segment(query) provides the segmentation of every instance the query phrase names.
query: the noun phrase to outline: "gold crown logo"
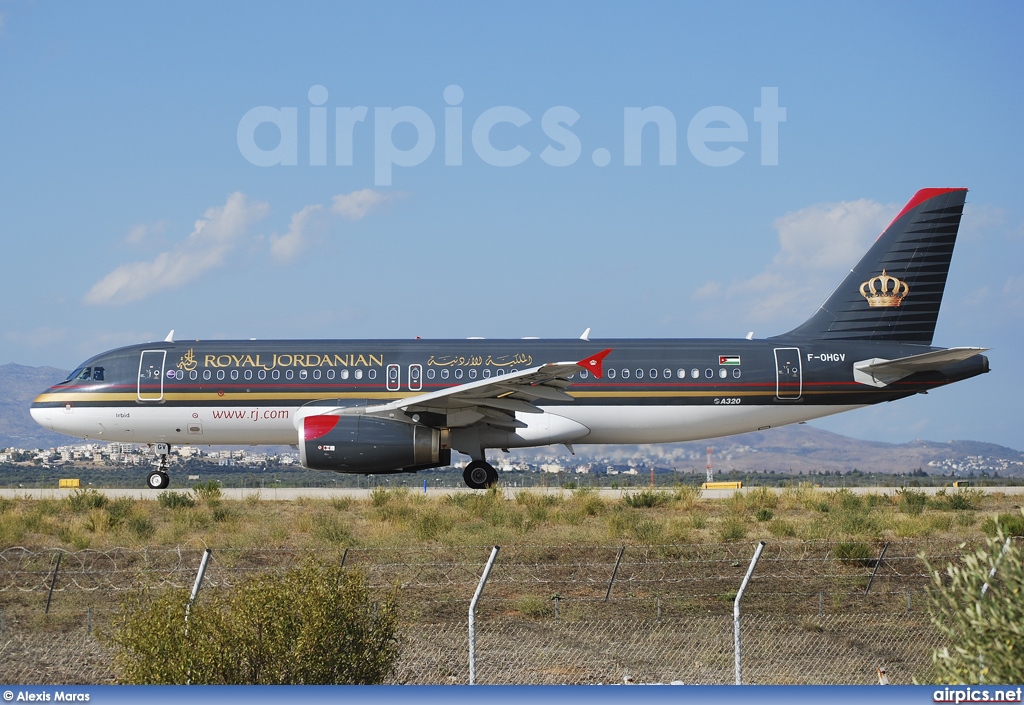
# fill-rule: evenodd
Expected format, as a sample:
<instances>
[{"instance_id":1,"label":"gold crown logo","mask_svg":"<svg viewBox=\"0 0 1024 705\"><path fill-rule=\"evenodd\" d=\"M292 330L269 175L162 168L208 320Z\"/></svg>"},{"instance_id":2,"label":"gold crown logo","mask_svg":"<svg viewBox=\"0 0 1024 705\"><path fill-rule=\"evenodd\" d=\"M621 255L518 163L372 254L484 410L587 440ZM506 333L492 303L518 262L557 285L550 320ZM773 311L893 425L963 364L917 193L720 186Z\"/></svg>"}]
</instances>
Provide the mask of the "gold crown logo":
<instances>
[{"instance_id":1,"label":"gold crown logo","mask_svg":"<svg viewBox=\"0 0 1024 705\"><path fill-rule=\"evenodd\" d=\"M889 276L883 268L882 274L863 282L860 287L860 293L867 301L870 307L899 307L909 292L909 284L895 277Z\"/></svg>"}]
</instances>

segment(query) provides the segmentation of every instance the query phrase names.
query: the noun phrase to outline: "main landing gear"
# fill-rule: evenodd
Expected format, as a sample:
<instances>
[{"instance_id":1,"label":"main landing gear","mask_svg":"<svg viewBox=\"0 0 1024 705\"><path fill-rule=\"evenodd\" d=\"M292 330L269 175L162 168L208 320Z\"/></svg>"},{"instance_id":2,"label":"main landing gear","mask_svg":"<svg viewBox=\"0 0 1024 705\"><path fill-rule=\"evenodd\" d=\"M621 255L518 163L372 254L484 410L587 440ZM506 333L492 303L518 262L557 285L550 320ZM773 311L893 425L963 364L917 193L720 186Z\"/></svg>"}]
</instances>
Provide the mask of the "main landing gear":
<instances>
[{"instance_id":1,"label":"main landing gear","mask_svg":"<svg viewBox=\"0 0 1024 705\"><path fill-rule=\"evenodd\" d=\"M168 456L170 452L170 448L169 444L163 443L159 443L152 446L157 456L155 463L156 469L149 473L147 480L147 486L151 489L155 489L159 490L166 489L169 485L170 480L167 471L169 464Z\"/></svg>"},{"instance_id":2,"label":"main landing gear","mask_svg":"<svg viewBox=\"0 0 1024 705\"><path fill-rule=\"evenodd\" d=\"M472 489L487 489L497 484L498 480L497 470L484 460L474 460L467 465L464 471L463 475L465 483Z\"/></svg>"}]
</instances>

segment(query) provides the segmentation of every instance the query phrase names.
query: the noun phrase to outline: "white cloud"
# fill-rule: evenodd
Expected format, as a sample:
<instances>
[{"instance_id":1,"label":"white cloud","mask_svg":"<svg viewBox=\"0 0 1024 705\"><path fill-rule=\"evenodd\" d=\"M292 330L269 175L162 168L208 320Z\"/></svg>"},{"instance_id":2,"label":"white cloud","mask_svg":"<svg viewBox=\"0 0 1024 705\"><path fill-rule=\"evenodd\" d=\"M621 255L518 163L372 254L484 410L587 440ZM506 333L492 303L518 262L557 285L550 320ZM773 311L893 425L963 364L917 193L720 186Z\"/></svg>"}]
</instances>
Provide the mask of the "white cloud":
<instances>
[{"instance_id":1,"label":"white cloud","mask_svg":"<svg viewBox=\"0 0 1024 705\"><path fill-rule=\"evenodd\" d=\"M292 215L288 231L283 235L271 235L271 255L280 262L287 262L297 257L306 246L312 233L327 226L331 216L338 216L350 220L359 220L365 217L396 196L389 193L384 193L367 188L349 193L334 196L328 209L318 204L309 205Z\"/></svg>"},{"instance_id":2,"label":"white cloud","mask_svg":"<svg viewBox=\"0 0 1024 705\"><path fill-rule=\"evenodd\" d=\"M708 281L693 293L694 299L709 300L723 309L708 312L717 317L741 310L761 325L785 319L792 323L793 312L811 313L846 271L854 265L897 213L899 206L862 199L858 201L816 204L780 217L772 223L779 237L779 251L764 270L747 280L735 280L726 285L716 281Z\"/></svg>"},{"instance_id":3,"label":"white cloud","mask_svg":"<svg viewBox=\"0 0 1024 705\"><path fill-rule=\"evenodd\" d=\"M84 297L84 303L97 305L110 304L122 304L142 299L160 291L177 288L197 278L208 270L222 265L226 256L244 236L249 225L266 216L269 210L267 204L249 200L243 193L237 192L229 196L224 206L208 208L202 219L196 221L194 229L186 241L168 251L162 252L153 260L122 265L108 274L95 284Z\"/></svg>"},{"instance_id":4,"label":"white cloud","mask_svg":"<svg viewBox=\"0 0 1024 705\"><path fill-rule=\"evenodd\" d=\"M293 259L304 248L308 230L311 228L313 219L322 211L322 205L309 205L292 215L289 228L284 236L271 235L271 254L280 261L287 261Z\"/></svg>"},{"instance_id":5,"label":"white cloud","mask_svg":"<svg viewBox=\"0 0 1024 705\"><path fill-rule=\"evenodd\" d=\"M332 200L331 210L345 218L353 220L361 219L384 203L394 198L394 194L380 192L373 189L369 188L335 196Z\"/></svg>"},{"instance_id":6,"label":"white cloud","mask_svg":"<svg viewBox=\"0 0 1024 705\"><path fill-rule=\"evenodd\" d=\"M148 240L159 239L166 231L169 224L167 221L159 221L151 225L140 224L133 227L125 237L125 243L132 245L136 245L141 244Z\"/></svg>"}]
</instances>

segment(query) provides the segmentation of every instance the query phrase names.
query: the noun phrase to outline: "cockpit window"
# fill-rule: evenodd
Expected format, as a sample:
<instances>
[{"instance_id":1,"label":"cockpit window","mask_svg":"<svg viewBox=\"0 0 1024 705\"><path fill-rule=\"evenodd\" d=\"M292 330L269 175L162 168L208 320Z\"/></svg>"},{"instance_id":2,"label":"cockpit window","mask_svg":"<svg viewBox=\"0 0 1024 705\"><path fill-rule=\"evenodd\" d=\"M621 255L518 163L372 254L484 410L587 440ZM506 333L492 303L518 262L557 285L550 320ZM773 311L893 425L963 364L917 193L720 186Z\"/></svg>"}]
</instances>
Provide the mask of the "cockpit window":
<instances>
[{"instance_id":1,"label":"cockpit window","mask_svg":"<svg viewBox=\"0 0 1024 705\"><path fill-rule=\"evenodd\" d=\"M88 366L81 367L72 372L64 382L67 383L81 381L104 381L104 367L97 367Z\"/></svg>"}]
</instances>

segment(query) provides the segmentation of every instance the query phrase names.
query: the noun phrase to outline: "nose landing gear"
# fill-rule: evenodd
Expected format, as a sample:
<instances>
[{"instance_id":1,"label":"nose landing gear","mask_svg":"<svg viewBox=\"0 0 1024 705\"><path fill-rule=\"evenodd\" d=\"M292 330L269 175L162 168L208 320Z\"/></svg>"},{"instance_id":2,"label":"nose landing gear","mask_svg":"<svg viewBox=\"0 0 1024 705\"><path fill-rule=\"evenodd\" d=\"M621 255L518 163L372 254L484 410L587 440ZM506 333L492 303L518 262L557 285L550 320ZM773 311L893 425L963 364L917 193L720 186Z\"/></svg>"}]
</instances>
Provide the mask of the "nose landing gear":
<instances>
[{"instance_id":1,"label":"nose landing gear","mask_svg":"<svg viewBox=\"0 0 1024 705\"><path fill-rule=\"evenodd\" d=\"M154 463L157 468L148 474L147 479L147 486L151 489L155 489L159 490L166 489L169 485L170 480L167 471L169 464L168 458L170 451L170 445L165 443L152 444L151 446L158 457Z\"/></svg>"}]
</instances>

